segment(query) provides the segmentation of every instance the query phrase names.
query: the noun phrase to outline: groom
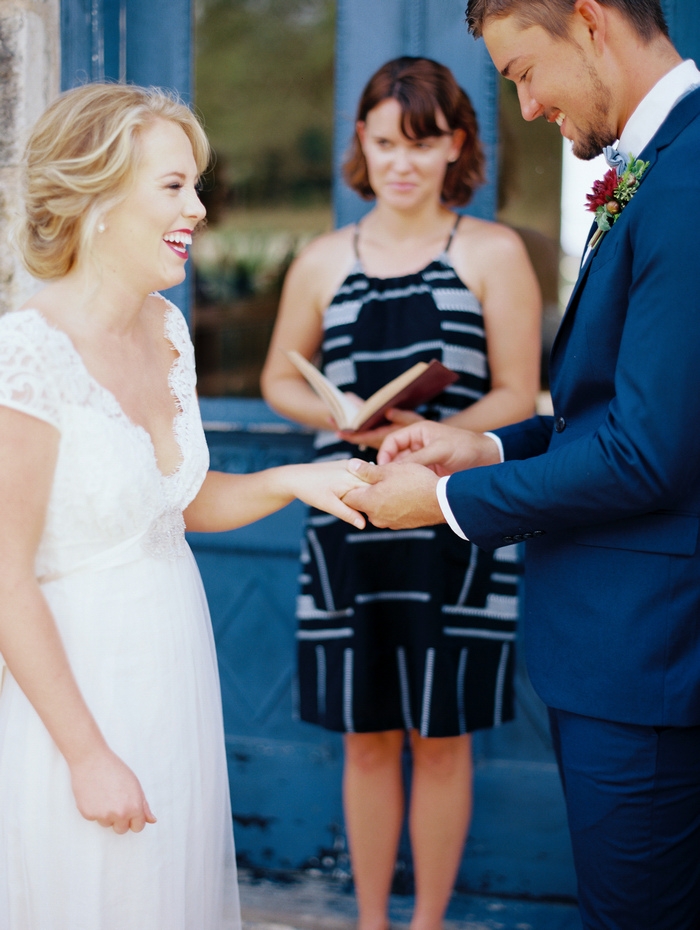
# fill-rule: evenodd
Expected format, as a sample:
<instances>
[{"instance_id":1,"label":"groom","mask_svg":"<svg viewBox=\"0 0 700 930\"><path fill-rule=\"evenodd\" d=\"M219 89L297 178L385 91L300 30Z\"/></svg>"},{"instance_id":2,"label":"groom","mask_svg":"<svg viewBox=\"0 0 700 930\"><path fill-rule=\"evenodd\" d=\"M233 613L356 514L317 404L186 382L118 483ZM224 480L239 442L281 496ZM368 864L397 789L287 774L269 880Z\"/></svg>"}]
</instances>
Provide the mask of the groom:
<instances>
[{"instance_id":1,"label":"groom","mask_svg":"<svg viewBox=\"0 0 700 930\"><path fill-rule=\"evenodd\" d=\"M615 170L596 188L597 225L552 352L550 381L555 412L483 436L423 421L388 436L375 466L354 461L349 465L370 483L347 494L344 501L367 513L374 525L401 528L440 522L486 549L527 540L524 633L530 678L548 707L567 804L584 926L590 930L696 930L700 923L700 241L700 74L692 62L683 62L669 40L659 0L470 0L466 18L473 35L482 36L499 73L515 82L524 119L541 117L558 126L578 157L590 159L618 140L617 150L606 152Z\"/></svg>"}]
</instances>

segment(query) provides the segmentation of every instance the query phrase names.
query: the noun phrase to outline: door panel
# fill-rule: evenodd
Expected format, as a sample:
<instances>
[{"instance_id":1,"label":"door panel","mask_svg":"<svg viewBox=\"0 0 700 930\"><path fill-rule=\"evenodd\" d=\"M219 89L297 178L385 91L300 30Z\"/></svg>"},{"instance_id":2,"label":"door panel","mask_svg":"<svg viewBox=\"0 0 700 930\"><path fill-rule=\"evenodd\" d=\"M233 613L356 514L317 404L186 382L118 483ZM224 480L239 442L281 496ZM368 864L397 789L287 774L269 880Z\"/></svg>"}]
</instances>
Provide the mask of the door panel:
<instances>
[{"instance_id":1,"label":"door panel","mask_svg":"<svg viewBox=\"0 0 700 930\"><path fill-rule=\"evenodd\" d=\"M402 55L433 57L452 70L458 82L468 93L476 110L481 137L487 156L487 182L477 193L467 212L486 218L492 218L496 210L498 76L491 63L482 41L475 41L467 33L464 14L467 0L337 0L337 19L334 154L334 205L337 226L358 220L371 207L341 181L341 166L353 131L356 109L363 87L374 72L386 61Z\"/></svg>"},{"instance_id":2,"label":"door panel","mask_svg":"<svg viewBox=\"0 0 700 930\"><path fill-rule=\"evenodd\" d=\"M348 874L341 799L342 745L340 736L301 722L295 717L295 601L304 507L296 503L250 527L219 535L190 534L189 539L201 570L211 610L220 668L228 760L237 847L242 862L258 869L282 870L308 868L343 876ZM517 684L517 722L475 736L475 812L470 836L457 883L463 889L537 897L573 897L575 888L561 791L551 749L545 710L530 685L520 659ZM309 458L312 437L274 415L261 401L201 399L213 468L240 473ZM405 835L400 850L401 866L410 872L410 849Z\"/></svg>"},{"instance_id":3,"label":"door panel","mask_svg":"<svg viewBox=\"0 0 700 930\"><path fill-rule=\"evenodd\" d=\"M294 607L299 569L299 551L305 508L297 501L280 512L241 530L219 534L189 534L189 540L199 565L210 606L219 662L234 825L239 862L256 868L279 870L315 867L325 858L334 868L343 867L342 810L341 794L342 738L297 720L294 707L295 631ZM262 401L201 399L213 469L242 473L309 459L313 437L271 413Z\"/></svg>"}]
</instances>

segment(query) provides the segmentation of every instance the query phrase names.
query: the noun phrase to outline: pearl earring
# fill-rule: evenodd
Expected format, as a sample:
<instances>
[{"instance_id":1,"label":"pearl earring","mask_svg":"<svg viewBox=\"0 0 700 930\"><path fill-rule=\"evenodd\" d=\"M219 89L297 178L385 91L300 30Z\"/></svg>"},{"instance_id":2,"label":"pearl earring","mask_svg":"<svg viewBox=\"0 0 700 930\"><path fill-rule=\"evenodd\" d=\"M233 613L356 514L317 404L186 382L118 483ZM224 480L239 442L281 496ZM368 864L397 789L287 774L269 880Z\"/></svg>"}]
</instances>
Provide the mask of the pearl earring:
<instances>
[{"instance_id":1,"label":"pearl earring","mask_svg":"<svg viewBox=\"0 0 700 930\"><path fill-rule=\"evenodd\" d=\"M106 227L104 223L105 222L100 222L97 227L97 232L102 233L105 231Z\"/></svg>"}]
</instances>

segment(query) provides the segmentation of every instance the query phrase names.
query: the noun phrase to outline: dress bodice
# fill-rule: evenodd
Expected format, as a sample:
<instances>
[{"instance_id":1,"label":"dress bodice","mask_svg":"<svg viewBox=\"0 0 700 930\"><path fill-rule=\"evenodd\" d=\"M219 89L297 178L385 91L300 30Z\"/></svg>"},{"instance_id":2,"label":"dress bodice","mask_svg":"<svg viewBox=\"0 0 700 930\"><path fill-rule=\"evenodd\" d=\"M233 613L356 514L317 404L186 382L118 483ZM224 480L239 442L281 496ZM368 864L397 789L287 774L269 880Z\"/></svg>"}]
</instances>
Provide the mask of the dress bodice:
<instances>
[{"instance_id":1,"label":"dress bodice","mask_svg":"<svg viewBox=\"0 0 700 930\"><path fill-rule=\"evenodd\" d=\"M427 418L440 420L456 414L489 392L491 385L482 307L476 296L459 277L449 256L449 241L443 251L423 268L413 273L384 278L368 275L356 250L356 260L324 312L320 367L327 378L341 390L366 398L416 363L436 358L458 375L458 381L417 411ZM335 433L323 431L317 435L316 446L320 458L334 458L362 454L357 448L338 439Z\"/></svg>"},{"instance_id":2,"label":"dress bodice","mask_svg":"<svg viewBox=\"0 0 700 930\"><path fill-rule=\"evenodd\" d=\"M166 557L180 553L185 544L182 511L196 495L208 468L208 452L202 429L195 388L196 380L193 349L184 317L175 306L164 300L164 336L178 352L169 374L169 385L178 405L173 428L182 459L175 473L165 476L159 470L150 434L126 416L113 394L93 379L66 333L52 326L36 309L11 312L0 319L0 403L48 422L60 432L58 455L44 529L35 564L39 579L64 574L139 536L143 546L152 555Z\"/></svg>"}]
</instances>

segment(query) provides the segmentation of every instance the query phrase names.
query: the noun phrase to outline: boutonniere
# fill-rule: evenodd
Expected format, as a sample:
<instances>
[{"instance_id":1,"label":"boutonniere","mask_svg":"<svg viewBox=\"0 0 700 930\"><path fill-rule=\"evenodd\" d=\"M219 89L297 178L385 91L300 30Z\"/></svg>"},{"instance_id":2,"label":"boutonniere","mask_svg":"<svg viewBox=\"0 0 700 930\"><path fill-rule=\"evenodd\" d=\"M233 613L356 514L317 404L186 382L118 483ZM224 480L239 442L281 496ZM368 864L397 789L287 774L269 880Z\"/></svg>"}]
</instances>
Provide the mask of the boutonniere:
<instances>
[{"instance_id":1,"label":"boutonniere","mask_svg":"<svg viewBox=\"0 0 700 930\"><path fill-rule=\"evenodd\" d=\"M596 246L604 234L610 230L636 192L643 175L650 164L631 155L627 158L616 150L606 149L605 154L607 162L613 165L601 180L594 182L592 193L587 195L587 209L595 214L595 220L598 227L589 243L591 249Z\"/></svg>"}]
</instances>

